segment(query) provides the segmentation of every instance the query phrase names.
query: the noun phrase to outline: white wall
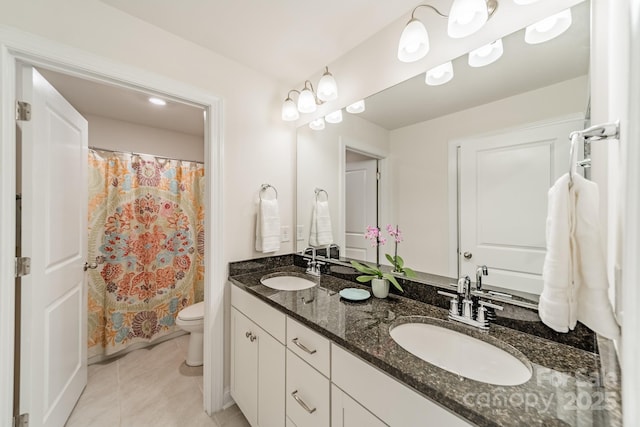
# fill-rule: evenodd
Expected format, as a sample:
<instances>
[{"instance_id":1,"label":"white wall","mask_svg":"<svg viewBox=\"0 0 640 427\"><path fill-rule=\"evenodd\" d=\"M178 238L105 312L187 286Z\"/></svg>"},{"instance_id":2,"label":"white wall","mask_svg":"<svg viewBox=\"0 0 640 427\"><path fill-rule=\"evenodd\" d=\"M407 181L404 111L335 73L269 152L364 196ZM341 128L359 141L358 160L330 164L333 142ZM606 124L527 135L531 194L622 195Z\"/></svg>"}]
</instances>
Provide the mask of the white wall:
<instances>
[{"instance_id":1,"label":"white wall","mask_svg":"<svg viewBox=\"0 0 640 427\"><path fill-rule=\"evenodd\" d=\"M456 248L449 248L449 222L456 219L450 215L448 208L448 142L454 139L482 134L582 112L586 109L588 85L587 77L583 76L533 91L524 93L460 112L392 131L390 135L390 159L393 170L392 197L392 206L396 206L395 221L403 231L404 239L399 248L399 252L408 266L417 270L445 276L449 275L449 251Z\"/></svg>"},{"instance_id":2,"label":"white wall","mask_svg":"<svg viewBox=\"0 0 640 427\"><path fill-rule=\"evenodd\" d=\"M131 123L95 115L84 114L89 126L89 146L111 150L149 154L174 159L190 160L204 162L204 137Z\"/></svg>"},{"instance_id":3,"label":"white wall","mask_svg":"<svg viewBox=\"0 0 640 427\"><path fill-rule=\"evenodd\" d=\"M344 225L339 221L344 211L341 186L343 185L339 164L344 162L344 145L364 152L384 157L388 156L389 131L359 117L345 112L343 122L337 125L327 124L325 129L321 131L312 130L306 125L299 128L297 134L297 225L304 227L303 238L297 242L297 250L301 251L308 246L309 230L311 217L312 203L315 198L314 188L321 188L328 192L334 242L343 245L341 238L344 234Z\"/></svg>"}]
</instances>

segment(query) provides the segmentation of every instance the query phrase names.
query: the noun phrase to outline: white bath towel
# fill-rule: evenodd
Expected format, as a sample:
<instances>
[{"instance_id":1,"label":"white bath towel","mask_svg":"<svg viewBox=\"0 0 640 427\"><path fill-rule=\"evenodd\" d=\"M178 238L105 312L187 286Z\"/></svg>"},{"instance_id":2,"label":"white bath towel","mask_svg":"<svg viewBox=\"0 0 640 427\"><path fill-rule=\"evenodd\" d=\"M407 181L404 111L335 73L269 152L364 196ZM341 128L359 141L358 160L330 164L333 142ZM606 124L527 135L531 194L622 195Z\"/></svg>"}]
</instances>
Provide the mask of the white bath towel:
<instances>
[{"instance_id":1,"label":"white bath towel","mask_svg":"<svg viewBox=\"0 0 640 427\"><path fill-rule=\"evenodd\" d=\"M261 199L258 208L256 230L256 240L255 245L256 251L265 253L278 251L280 248L280 221L279 208L277 199L268 199L270 200Z\"/></svg>"},{"instance_id":2,"label":"white bath towel","mask_svg":"<svg viewBox=\"0 0 640 427\"><path fill-rule=\"evenodd\" d=\"M313 207L309 241L309 245L315 247L330 245L333 241L331 221L329 205L328 201L316 201Z\"/></svg>"},{"instance_id":3,"label":"white bath towel","mask_svg":"<svg viewBox=\"0 0 640 427\"><path fill-rule=\"evenodd\" d=\"M565 174L550 188L548 196L548 211L546 235L547 239L547 250L543 268L543 279L544 285L539 304L539 314L543 322L558 332L567 332L575 327L577 321L580 321L600 335L612 339L619 337L619 327L615 319L608 297L608 284L605 261L599 229L598 208L598 186L576 174L573 178L573 185L569 188L569 174Z\"/></svg>"}]
</instances>

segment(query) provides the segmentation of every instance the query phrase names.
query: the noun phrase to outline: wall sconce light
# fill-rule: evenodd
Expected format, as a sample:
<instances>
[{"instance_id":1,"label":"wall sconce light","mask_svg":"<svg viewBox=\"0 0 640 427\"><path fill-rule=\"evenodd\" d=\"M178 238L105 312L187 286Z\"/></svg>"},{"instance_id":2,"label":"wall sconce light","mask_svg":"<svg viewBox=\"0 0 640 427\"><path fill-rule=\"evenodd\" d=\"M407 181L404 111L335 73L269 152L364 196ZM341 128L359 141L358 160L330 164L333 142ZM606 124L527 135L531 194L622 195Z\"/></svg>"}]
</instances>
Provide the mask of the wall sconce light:
<instances>
[{"instance_id":1,"label":"wall sconce light","mask_svg":"<svg viewBox=\"0 0 640 427\"><path fill-rule=\"evenodd\" d=\"M411 14L411 18L406 25L401 35L398 48L398 59L403 62L414 62L424 57L429 52L430 46L428 33L423 23L414 16L417 9L421 7L426 7L431 9L441 16L446 18L448 16L443 14L433 6L426 4L415 6Z\"/></svg>"},{"instance_id":2,"label":"wall sconce light","mask_svg":"<svg viewBox=\"0 0 640 427\"><path fill-rule=\"evenodd\" d=\"M325 120L321 117L319 118L314 120L309 123L309 127L314 130L323 130L325 127Z\"/></svg>"},{"instance_id":3,"label":"wall sconce light","mask_svg":"<svg viewBox=\"0 0 640 427\"><path fill-rule=\"evenodd\" d=\"M502 39L498 39L498 40L471 51L468 56L468 62L469 66L474 67L480 67L488 65L496 61L502 56L503 52L503 46Z\"/></svg>"},{"instance_id":4,"label":"wall sconce light","mask_svg":"<svg viewBox=\"0 0 640 427\"><path fill-rule=\"evenodd\" d=\"M317 105L321 105L327 101L335 100L338 95L338 91L336 82L332 74L328 71L328 67L325 67L325 71L319 82L317 95L311 82L307 79L304 83L304 87L300 90L290 90L282 106L282 120L287 121L293 121L299 119L299 113L312 113L316 111ZM292 98L292 93L298 93L297 105Z\"/></svg>"},{"instance_id":5,"label":"wall sconce light","mask_svg":"<svg viewBox=\"0 0 640 427\"><path fill-rule=\"evenodd\" d=\"M365 111L365 102L364 100L360 100L346 107L346 111L352 114L357 114L361 113Z\"/></svg>"},{"instance_id":6,"label":"wall sconce light","mask_svg":"<svg viewBox=\"0 0 640 427\"><path fill-rule=\"evenodd\" d=\"M415 17L416 10L421 7L430 8L440 16L448 19L448 35L453 38L461 38L472 34L479 30L495 12L498 6L498 0L454 0L449 15L444 14L434 7L428 4L421 4L414 8L410 18L401 35L398 47L398 59L403 62L414 62L420 60L428 53L430 48L429 37L427 30L423 23Z\"/></svg>"},{"instance_id":7,"label":"wall sconce light","mask_svg":"<svg viewBox=\"0 0 640 427\"><path fill-rule=\"evenodd\" d=\"M527 27L525 31L525 42L529 44L539 44L550 40L564 33L572 24L572 16L570 8L548 17Z\"/></svg>"},{"instance_id":8,"label":"wall sconce light","mask_svg":"<svg viewBox=\"0 0 640 427\"><path fill-rule=\"evenodd\" d=\"M453 66L451 61L440 65L427 71L425 78L425 82L427 85L436 86L444 84L450 81L454 77Z\"/></svg>"},{"instance_id":9,"label":"wall sconce light","mask_svg":"<svg viewBox=\"0 0 640 427\"><path fill-rule=\"evenodd\" d=\"M327 123L336 124L342 122L343 118L342 113L342 109L335 111L325 116L325 120Z\"/></svg>"},{"instance_id":10,"label":"wall sconce light","mask_svg":"<svg viewBox=\"0 0 640 427\"><path fill-rule=\"evenodd\" d=\"M448 25L448 35L453 38L462 38L470 35L481 29L487 21L495 12L498 6L497 0L454 0L449 14Z\"/></svg>"}]
</instances>

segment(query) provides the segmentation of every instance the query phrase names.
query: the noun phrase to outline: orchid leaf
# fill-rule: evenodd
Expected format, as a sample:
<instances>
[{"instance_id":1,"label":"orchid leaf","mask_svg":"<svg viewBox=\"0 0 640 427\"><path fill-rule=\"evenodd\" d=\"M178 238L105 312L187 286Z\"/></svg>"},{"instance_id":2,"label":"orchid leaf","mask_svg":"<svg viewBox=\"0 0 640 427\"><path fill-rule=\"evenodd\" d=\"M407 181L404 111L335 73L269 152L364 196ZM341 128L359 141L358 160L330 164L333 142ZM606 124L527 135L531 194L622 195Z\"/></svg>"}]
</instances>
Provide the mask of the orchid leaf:
<instances>
[{"instance_id":1,"label":"orchid leaf","mask_svg":"<svg viewBox=\"0 0 640 427\"><path fill-rule=\"evenodd\" d=\"M417 275L415 271L409 268L404 268L403 270L406 276L409 277L416 277Z\"/></svg>"},{"instance_id":2,"label":"orchid leaf","mask_svg":"<svg viewBox=\"0 0 640 427\"><path fill-rule=\"evenodd\" d=\"M363 276L359 276L355 279L359 282L363 283L371 281L373 279L377 278L377 276L373 275L361 275Z\"/></svg>"},{"instance_id":3,"label":"orchid leaf","mask_svg":"<svg viewBox=\"0 0 640 427\"><path fill-rule=\"evenodd\" d=\"M404 260L398 255L394 258L396 258L396 261L398 269L402 270L404 265Z\"/></svg>"},{"instance_id":4,"label":"orchid leaf","mask_svg":"<svg viewBox=\"0 0 640 427\"><path fill-rule=\"evenodd\" d=\"M397 280L396 277L389 273L384 273L383 276L383 278L385 278L389 280L399 291L404 292L403 288L401 286Z\"/></svg>"},{"instance_id":5,"label":"orchid leaf","mask_svg":"<svg viewBox=\"0 0 640 427\"><path fill-rule=\"evenodd\" d=\"M396 263L395 262L393 258L390 254L385 254L386 258L391 264L395 266Z\"/></svg>"},{"instance_id":6,"label":"orchid leaf","mask_svg":"<svg viewBox=\"0 0 640 427\"><path fill-rule=\"evenodd\" d=\"M351 265L357 270L362 273L364 273L370 275L378 275L378 270L370 266L361 264L356 261L351 261Z\"/></svg>"}]
</instances>

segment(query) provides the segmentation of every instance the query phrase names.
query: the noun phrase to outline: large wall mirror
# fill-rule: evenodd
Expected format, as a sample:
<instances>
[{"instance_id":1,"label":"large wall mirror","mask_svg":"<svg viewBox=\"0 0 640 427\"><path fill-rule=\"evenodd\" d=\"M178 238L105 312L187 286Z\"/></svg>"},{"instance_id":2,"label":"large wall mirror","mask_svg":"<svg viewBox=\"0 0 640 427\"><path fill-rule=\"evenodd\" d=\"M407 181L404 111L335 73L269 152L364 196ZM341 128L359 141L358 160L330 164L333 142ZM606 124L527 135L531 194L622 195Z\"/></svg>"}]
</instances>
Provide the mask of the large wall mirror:
<instances>
[{"instance_id":1,"label":"large wall mirror","mask_svg":"<svg viewBox=\"0 0 640 427\"><path fill-rule=\"evenodd\" d=\"M297 250L302 252L308 246L313 207L317 200L328 201L334 243L339 244L342 257L375 262L394 250L392 242L374 249L363 237L367 225L398 225L404 237L397 250L409 267L421 272L454 278L474 271L480 264L490 267L485 283L535 300L541 289L541 273L545 242L546 191L558 176L568 170L568 131L581 128L588 113L589 87L590 3L586 1L572 7L573 25L558 38L534 46L524 42L524 28L503 38L504 54L499 60L487 66L476 68L468 66L467 54L453 61L454 78L441 86L426 86L424 73L367 98L365 111L359 114L344 113L342 122L318 131L302 125L297 133ZM510 267L514 263L529 267Z\"/></svg>"}]
</instances>

